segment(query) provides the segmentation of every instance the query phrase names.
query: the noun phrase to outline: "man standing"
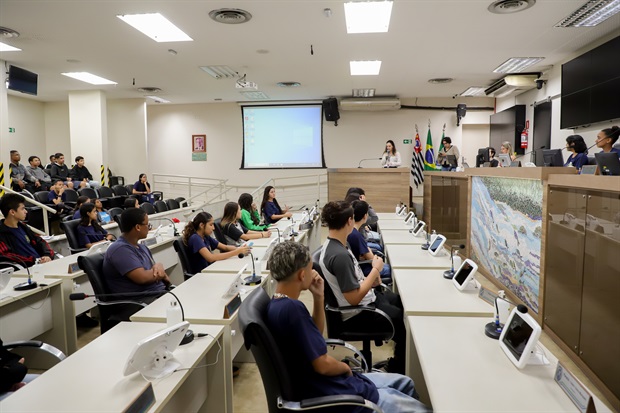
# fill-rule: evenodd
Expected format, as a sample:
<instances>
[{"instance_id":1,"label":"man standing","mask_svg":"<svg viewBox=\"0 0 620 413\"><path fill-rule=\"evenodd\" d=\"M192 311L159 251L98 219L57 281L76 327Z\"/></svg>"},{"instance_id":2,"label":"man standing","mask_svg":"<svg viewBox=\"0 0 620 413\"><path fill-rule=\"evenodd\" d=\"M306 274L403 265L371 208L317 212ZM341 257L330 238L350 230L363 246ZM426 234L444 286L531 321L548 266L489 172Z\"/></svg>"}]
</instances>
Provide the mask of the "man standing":
<instances>
[{"instance_id":1,"label":"man standing","mask_svg":"<svg viewBox=\"0 0 620 413\"><path fill-rule=\"evenodd\" d=\"M75 165L70 171L69 175L74 182L79 182L81 187L91 187L95 188L100 186L99 182L92 180L93 178L87 167L84 166L84 157L78 155L75 159Z\"/></svg>"},{"instance_id":2,"label":"man standing","mask_svg":"<svg viewBox=\"0 0 620 413\"><path fill-rule=\"evenodd\" d=\"M39 181L40 185L39 190L44 191L50 190L52 183L51 178L41 167L41 162L39 157L35 156L30 156L28 159L29 163L30 164L26 166L26 170L35 178Z\"/></svg>"},{"instance_id":3,"label":"man standing","mask_svg":"<svg viewBox=\"0 0 620 413\"><path fill-rule=\"evenodd\" d=\"M40 182L34 177L29 172L24 165L20 164L21 157L19 152L16 150L11 150L10 153L11 160L10 164L12 183L12 189L19 192L25 189L31 192L33 192L41 186Z\"/></svg>"}]
</instances>

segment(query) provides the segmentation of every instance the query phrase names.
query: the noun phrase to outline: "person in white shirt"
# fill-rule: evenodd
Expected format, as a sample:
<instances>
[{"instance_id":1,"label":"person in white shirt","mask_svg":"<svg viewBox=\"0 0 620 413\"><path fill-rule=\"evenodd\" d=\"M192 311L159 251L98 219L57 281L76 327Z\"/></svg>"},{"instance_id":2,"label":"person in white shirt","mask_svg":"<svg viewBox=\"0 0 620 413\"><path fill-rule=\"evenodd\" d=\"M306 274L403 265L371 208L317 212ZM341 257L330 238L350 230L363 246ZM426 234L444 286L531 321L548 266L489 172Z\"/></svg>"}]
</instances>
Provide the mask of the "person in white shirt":
<instances>
[{"instance_id":1,"label":"person in white shirt","mask_svg":"<svg viewBox=\"0 0 620 413\"><path fill-rule=\"evenodd\" d=\"M401 158L400 154L396 149L394 142L391 140L386 141L386 145L381 161L382 166L386 168L393 167L399 167L401 164Z\"/></svg>"}]
</instances>

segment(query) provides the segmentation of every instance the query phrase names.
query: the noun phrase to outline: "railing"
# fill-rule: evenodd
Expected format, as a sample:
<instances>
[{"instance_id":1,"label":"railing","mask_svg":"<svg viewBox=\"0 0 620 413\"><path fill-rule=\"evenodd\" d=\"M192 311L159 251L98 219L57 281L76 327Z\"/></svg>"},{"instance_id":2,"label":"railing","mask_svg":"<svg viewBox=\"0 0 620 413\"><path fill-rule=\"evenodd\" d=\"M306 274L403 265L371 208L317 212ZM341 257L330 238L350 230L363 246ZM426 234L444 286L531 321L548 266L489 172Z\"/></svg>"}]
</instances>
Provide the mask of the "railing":
<instances>
[{"instance_id":1,"label":"railing","mask_svg":"<svg viewBox=\"0 0 620 413\"><path fill-rule=\"evenodd\" d=\"M227 180L198 177L183 175L175 175L169 174L153 173L153 189L157 191L163 191L165 199L184 197L189 204L196 203L204 203L209 199L213 198L212 193L216 192L220 193L225 192Z\"/></svg>"},{"instance_id":2,"label":"railing","mask_svg":"<svg viewBox=\"0 0 620 413\"><path fill-rule=\"evenodd\" d=\"M313 175L304 175L276 178L269 179L253 191L251 193L256 204L259 205L262 201L265 187L272 186L276 188L276 197L281 204L285 204L295 209L312 206L317 203L321 206L327 202L327 173L321 173Z\"/></svg>"},{"instance_id":3,"label":"railing","mask_svg":"<svg viewBox=\"0 0 620 413\"><path fill-rule=\"evenodd\" d=\"M57 210L28 197L7 187L0 185L0 189L4 190L6 194L7 193L11 193L21 195L25 198L26 203L34 205L42 208L42 216L43 220L44 232L38 229L29 225L30 229L34 232L40 235L51 235L49 224L48 216L47 212L57 214Z\"/></svg>"}]
</instances>

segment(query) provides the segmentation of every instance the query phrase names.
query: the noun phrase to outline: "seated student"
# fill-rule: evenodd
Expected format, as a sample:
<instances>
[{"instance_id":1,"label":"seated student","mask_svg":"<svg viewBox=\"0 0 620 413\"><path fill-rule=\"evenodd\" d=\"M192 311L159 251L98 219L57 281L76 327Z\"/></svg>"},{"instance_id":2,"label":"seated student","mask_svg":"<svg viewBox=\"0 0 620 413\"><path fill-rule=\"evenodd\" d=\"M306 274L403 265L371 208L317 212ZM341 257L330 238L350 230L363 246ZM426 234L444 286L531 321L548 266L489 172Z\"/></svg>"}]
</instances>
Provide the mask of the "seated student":
<instances>
[{"instance_id":1,"label":"seated student","mask_svg":"<svg viewBox=\"0 0 620 413\"><path fill-rule=\"evenodd\" d=\"M49 156L49 163L45 165L44 169L47 174L51 176L50 172L51 172L52 165L54 165L56 161L56 159L55 154L53 154Z\"/></svg>"},{"instance_id":2,"label":"seated student","mask_svg":"<svg viewBox=\"0 0 620 413\"><path fill-rule=\"evenodd\" d=\"M620 136L620 127L616 126L612 126L611 128L607 128L602 130L597 134L597 138L595 142L598 148L602 149L602 152L608 153L611 152L617 153L620 159L620 149L613 147L618 140Z\"/></svg>"},{"instance_id":3,"label":"seated student","mask_svg":"<svg viewBox=\"0 0 620 413\"><path fill-rule=\"evenodd\" d=\"M368 219L367 224L371 229L373 231L377 232L377 223L379 219L378 215L374 210L370 204L368 213L369 215ZM364 189L359 187L353 187L348 189L347 194L348 195L353 192L359 193L359 199L366 202L366 198Z\"/></svg>"},{"instance_id":4,"label":"seated student","mask_svg":"<svg viewBox=\"0 0 620 413\"><path fill-rule=\"evenodd\" d=\"M582 166L588 164L588 155L587 146L582 136L578 135L571 135L566 138L566 148L570 155L564 165L566 167L575 167L577 171L581 171Z\"/></svg>"},{"instance_id":5,"label":"seated student","mask_svg":"<svg viewBox=\"0 0 620 413\"><path fill-rule=\"evenodd\" d=\"M377 404L386 412L394 412L403 413L427 411L427 407L418 401L412 380L408 377L396 374L384 373L363 373L352 372L348 364L340 361L327 354L327 347L323 334L325 323L324 298L324 282L320 275L312 269L312 261L307 247L291 241L285 241L275 246L269 260L270 275L277 281L276 291L267 308L267 325L274 337L291 377L293 387L303 399L339 394L358 395ZM313 312L311 317L305 304L299 300L300 293L309 289L313 299ZM346 412L367 412L362 407L341 406L329 411Z\"/></svg>"},{"instance_id":6,"label":"seated student","mask_svg":"<svg viewBox=\"0 0 620 413\"><path fill-rule=\"evenodd\" d=\"M139 175L139 180L134 183L133 187L132 194L137 196L143 202L155 203L155 198L152 192L150 185L147 180L147 174L143 173Z\"/></svg>"},{"instance_id":7,"label":"seated student","mask_svg":"<svg viewBox=\"0 0 620 413\"><path fill-rule=\"evenodd\" d=\"M489 156L489 166L492 167L499 167L499 160L495 158L496 152L495 148L491 147L488 148Z\"/></svg>"},{"instance_id":8,"label":"seated student","mask_svg":"<svg viewBox=\"0 0 620 413\"><path fill-rule=\"evenodd\" d=\"M206 212L199 212L192 221L188 222L183 231L182 241L188 248L188 253L192 271L196 273L207 267L213 262L222 260L242 254L246 255L250 253L250 248L246 245L238 247L223 244L218 242L212 235L214 231L214 221L212 215ZM218 249L221 253L214 253L214 249Z\"/></svg>"},{"instance_id":9,"label":"seated student","mask_svg":"<svg viewBox=\"0 0 620 413\"><path fill-rule=\"evenodd\" d=\"M80 209L83 204L91 202L90 198L86 196L79 196L76 202L76 204L74 210L73 219L80 219L81 217L81 213Z\"/></svg>"},{"instance_id":10,"label":"seated student","mask_svg":"<svg viewBox=\"0 0 620 413\"><path fill-rule=\"evenodd\" d=\"M146 212L139 208L129 208L121 213L120 224L122 234L107 250L104 257L103 270L109 288L111 293L136 293L135 299L144 302L153 302L157 297L157 292L163 292L171 283L161 263L156 264L149 249L143 244L139 244L138 241L147 237L150 226ZM139 294L144 292L154 293L152 297Z\"/></svg>"},{"instance_id":11,"label":"seated student","mask_svg":"<svg viewBox=\"0 0 620 413\"><path fill-rule=\"evenodd\" d=\"M368 204L364 201L358 200L351 203L354 213L354 227L347 238L347 242L353 255L360 261L365 260L373 260L375 256L369 247L369 245L359 231L362 226L364 226L368 215ZM384 263L383 268L380 272L381 278L391 278L391 270L389 265ZM365 276L368 276L372 269L372 265L368 263L360 265Z\"/></svg>"},{"instance_id":12,"label":"seated student","mask_svg":"<svg viewBox=\"0 0 620 413\"><path fill-rule=\"evenodd\" d=\"M70 171L68 167L65 163L65 159L63 153L55 153L55 163L51 166L50 173L49 173L51 177L53 182L60 180L69 188L81 188L86 186L86 182L73 181L70 176Z\"/></svg>"},{"instance_id":13,"label":"seated student","mask_svg":"<svg viewBox=\"0 0 620 413\"><path fill-rule=\"evenodd\" d=\"M24 363L25 359L19 355L9 351L2 347L3 342L0 338L0 400L2 400L25 385L37 377L37 374L27 374L28 368Z\"/></svg>"},{"instance_id":14,"label":"seated student","mask_svg":"<svg viewBox=\"0 0 620 413\"><path fill-rule=\"evenodd\" d=\"M48 203L55 207L59 214L70 212L70 208L63 203L66 201L66 194L64 193L65 189L63 181L57 179L48 194Z\"/></svg>"},{"instance_id":15,"label":"seated student","mask_svg":"<svg viewBox=\"0 0 620 413\"><path fill-rule=\"evenodd\" d=\"M103 207L101 200L95 198L94 203L95 207L97 211L97 217L99 221L103 224L107 224L111 222L112 220L111 216L109 214Z\"/></svg>"},{"instance_id":16,"label":"seated student","mask_svg":"<svg viewBox=\"0 0 620 413\"><path fill-rule=\"evenodd\" d=\"M371 229L368 222L364 225L363 225L358 229L366 241L369 247L382 253L384 252L383 248L381 244L381 237L379 233ZM364 196L357 192L351 190L363 190L360 188L350 188L344 202L351 203L358 200L363 200ZM369 215L371 208L369 205ZM375 228L376 230L376 223Z\"/></svg>"},{"instance_id":17,"label":"seated student","mask_svg":"<svg viewBox=\"0 0 620 413\"><path fill-rule=\"evenodd\" d=\"M28 226L23 223L26 219L27 213L25 206L25 199L22 195L6 193L0 200L0 210L5 218L0 223L0 255L3 260L14 262L20 265L29 267L33 265L37 262L42 263L50 262L54 257L54 252L47 243L46 241L32 231Z\"/></svg>"},{"instance_id":18,"label":"seated student","mask_svg":"<svg viewBox=\"0 0 620 413\"><path fill-rule=\"evenodd\" d=\"M243 241L248 241L253 239L268 238L271 236L271 231L263 232L249 230L242 225L238 221L241 217L241 209L236 202L229 202L225 205L222 219L220 224L222 232L226 239L228 245L236 245Z\"/></svg>"},{"instance_id":19,"label":"seated student","mask_svg":"<svg viewBox=\"0 0 620 413\"><path fill-rule=\"evenodd\" d=\"M12 180L12 189L15 191L20 192L25 189L31 192L34 192L41 189L41 184L38 179L31 174L29 170L24 165L20 163L21 157L20 153L16 150L10 150L10 156L11 160L10 165L10 176Z\"/></svg>"},{"instance_id":20,"label":"seated student","mask_svg":"<svg viewBox=\"0 0 620 413\"><path fill-rule=\"evenodd\" d=\"M139 206L140 206L137 198L135 197L130 196L124 200L123 208L127 209L128 208L139 208Z\"/></svg>"},{"instance_id":21,"label":"seated student","mask_svg":"<svg viewBox=\"0 0 620 413\"><path fill-rule=\"evenodd\" d=\"M77 228L79 246L82 247L89 248L93 245L107 240L110 241L114 240L114 236L112 234L108 234L106 230L102 228L97 219L97 212L94 204L86 202L80 208L81 221Z\"/></svg>"},{"instance_id":22,"label":"seated student","mask_svg":"<svg viewBox=\"0 0 620 413\"><path fill-rule=\"evenodd\" d=\"M391 318L395 331L393 339L395 343L395 357L389 360L388 371L403 373L404 369L406 351L405 346L405 330L403 318L403 307L399 296L389 291L380 291L373 288L379 285L381 280L380 275L383 268L383 260L374 255L371 272L365 277L355 257L347 247L347 238L354 228L353 209L349 204L343 201L328 202L322 209L322 221L329 227L329 234L322 248L320 258L320 265L325 277L334 293L340 306L373 304L384 312ZM371 323L357 318L357 313L343 314L343 323L359 331L373 328Z\"/></svg>"},{"instance_id":23,"label":"seated student","mask_svg":"<svg viewBox=\"0 0 620 413\"><path fill-rule=\"evenodd\" d=\"M282 210L275 196L275 188L272 186L266 186L264 192L263 199L261 205L261 211L264 217L267 224L272 224L278 221L283 218L289 218L293 215L289 211L289 207L285 205L285 209Z\"/></svg>"},{"instance_id":24,"label":"seated student","mask_svg":"<svg viewBox=\"0 0 620 413\"><path fill-rule=\"evenodd\" d=\"M261 231L265 231L269 225L260 225L260 217L255 204L254 204L252 195L246 193L242 193L238 199L238 203L241 209L241 222L248 230Z\"/></svg>"},{"instance_id":25,"label":"seated student","mask_svg":"<svg viewBox=\"0 0 620 413\"><path fill-rule=\"evenodd\" d=\"M85 183L85 186L88 187L96 188L101 186L98 181L93 181L92 175L89 171L84 165L84 157L78 155L75 159L75 163L74 167L70 170L69 175L71 179L75 182Z\"/></svg>"},{"instance_id":26,"label":"seated student","mask_svg":"<svg viewBox=\"0 0 620 413\"><path fill-rule=\"evenodd\" d=\"M41 166L41 162L39 157L35 156L31 156L28 158L29 164L25 167L28 171L33 177L39 181L40 185L39 190L44 191L48 191L52 185L52 181L49 175Z\"/></svg>"}]
</instances>

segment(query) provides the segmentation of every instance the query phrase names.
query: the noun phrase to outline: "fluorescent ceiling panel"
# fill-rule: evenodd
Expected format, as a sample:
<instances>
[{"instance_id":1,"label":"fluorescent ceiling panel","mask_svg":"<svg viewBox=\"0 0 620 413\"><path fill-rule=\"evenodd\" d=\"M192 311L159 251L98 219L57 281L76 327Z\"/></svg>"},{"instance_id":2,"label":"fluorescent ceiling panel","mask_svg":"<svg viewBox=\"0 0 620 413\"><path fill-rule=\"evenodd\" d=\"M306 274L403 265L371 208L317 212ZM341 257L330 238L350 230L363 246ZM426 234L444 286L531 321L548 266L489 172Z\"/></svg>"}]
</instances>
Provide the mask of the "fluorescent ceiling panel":
<instances>
[{"instance_id":1,"label":"fluorescent ceiling panel","mask_svg":"<svg viewBox=\"0 0 620 413\"><path fill-rule=\"evenodd\" d=\"M620 12L620 0L590 0L554 26L557 27L589 27L598 25L612 16Z\"/></svg>"},{"instance_id":2,"label":"fluorescent ceiling panel","mask_svg":"<svg viewBox=\"0 0 620 413\"><path fill-rule=\"evenodd\" d=\"M0 52L17 51L21 51L21 49L14 47L4 43L0 42Z\"/></svg>"},{"instance_id":3,"label":"fluorescent ceiling panel","mask_svg":"<svg viewBox=\"0 0 620 413\"><path fill-rule=\"evenodd\" d=\"M348 2L344 4L345 16L347 29L347 33L383 33L388 31L393 1L364 1L362 2Z\"/></svg>"},{"instance_id":4,"label":"fluorescent ceiling panel","mask_svg":"<svg viewBox=\"0 0 620 413\"><path fill-rule=\"evenodd\" d=\"M374 97L376 90L377 89L371 88L360 88L358 89L353 89L352 92L352 96L355 97Z\"/></svg>"},{"instance_id":5,"label":"fluorescent ceiling panel","mask_svg":"<svg viewBox=\"0 0 620 413\"><path fill-rule=\"evenodd\" d=\"M483 87L470 87L459 95L463 96L485 96L485 88Z\"/></svg>"},{"instance_id":6,"label":"fluorescent ceiling panel","mask_svg":"<svg viewBox=\"0 0 620 413\"><path fill-rule=\"evenodd\" d=\"M351 75L378 75L380 71L381 61L350 61L350 69Z\"/></svg>"},{"instance_id":7,"label":"fluorescent ceiling panel","mask_svg":"<svg viewBox=\"0 0 620 413\"><path fill-rule=\"evenodd\" d=\"M169 42L192 41L194 40L159 13L149 13L147 14L123 15L118 15L117 17L157 42Z\"/></svg>"},{"instance_id":8,"label":"fluorescent ceiling panel","mask_svg":"<svg viewBox=\"0 0 620 413\"><path fill-rule=\"evenodd\" d=\"M492 71L495 73L517 73L522 71L528 67L533 65L543 60L543 57L515 57L509 59Z\"/></svg>"},{"instance_id":9,"label":"fluorescent ceiling panel","mask_svg":"<svg viewBox=\"0 0 620 413\"><path fill-rule=\"evenodd\" d=\"M170 103L170 101L159 97L157 96L147 96L145 97L153 100L158 103Z\"/></svg>"},{"instance_id":10,"label":"fluorescent ceiling panel","mask_svg":"<svg viewBox=\"0 0 620 413\"><path fill-rule=\"evenodd\" d=\"M62 73L62 75L69 77L88 83L95 85L115 85L118 83L98 76L87 72L68 72L66 73Z\"/></svg>"}]
</instances>

